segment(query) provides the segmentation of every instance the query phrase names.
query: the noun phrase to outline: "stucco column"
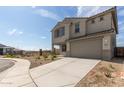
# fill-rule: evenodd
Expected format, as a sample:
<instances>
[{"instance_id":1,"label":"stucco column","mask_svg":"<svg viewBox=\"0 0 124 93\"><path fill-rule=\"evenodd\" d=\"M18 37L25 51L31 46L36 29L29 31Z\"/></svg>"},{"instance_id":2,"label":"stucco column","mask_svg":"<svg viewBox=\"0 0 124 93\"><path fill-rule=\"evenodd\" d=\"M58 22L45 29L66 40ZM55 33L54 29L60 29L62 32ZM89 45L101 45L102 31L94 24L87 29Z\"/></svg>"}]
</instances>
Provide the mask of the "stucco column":
<instances>
[{"instance_id":1,"label":"stucco column","mask_svg":"<svg viewBox=\"0 0 124 93\"><path fill-rule=\"evenodd\" d=\"M66 44L66 56L70 56L70 42L67 41Z\"/></svg>"},{"instance_id":2,"label":"stucco column","mask_svg":"<svg viewBox=\"0 0 124 93\"><path fill-rule=\"evenodd\" d=\"M52 52L56 52L54 50L54 44L52 44Z\"/></svg>"},{"instance_id":3,"label":"stucco column","mask_svg":"<svg viewBox=\"0 0 124 93\"><path fill-rule=\"evenodd\" d=\"M112 58L111 49L111 36L104 36L103 39L103 53L102 51L103 55L102 53L103 57L103 60L110 60Z\"/></svg>"},{"instance_id":4,"label":"stucco column","mask_svg":"<svg viewBox=\"0 0 124 93\"><path fill-rule=\"evenodd\" d=\"M69 39L70 35L70 28L69 30L70 24L65 24L65 31L66 39Z\"/></svg>"}]
</instances>

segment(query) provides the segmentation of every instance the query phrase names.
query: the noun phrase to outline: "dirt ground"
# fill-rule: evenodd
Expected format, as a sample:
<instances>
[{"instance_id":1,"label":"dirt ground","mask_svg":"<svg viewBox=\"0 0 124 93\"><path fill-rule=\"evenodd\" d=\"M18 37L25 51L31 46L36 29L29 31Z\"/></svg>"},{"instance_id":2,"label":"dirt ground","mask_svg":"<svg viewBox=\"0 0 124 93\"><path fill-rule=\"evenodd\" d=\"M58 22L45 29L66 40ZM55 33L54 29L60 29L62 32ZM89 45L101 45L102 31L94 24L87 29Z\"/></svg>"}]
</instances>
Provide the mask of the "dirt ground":
<instances>
[{"instance_id":1,"label":"dirt ground","mask_svg":"<svg viewBox=\"0 0 124 93\"><path fill-rule=\"evenodd\" d=\"M59 58L58 57L53 60L48 59L44 60L43 58L37 59L36 57L30 56L32 57L23 57L23 59L26 59L30 61L31 62L30 69L35 67L40 66L45 64L50 63L56 60L61 59Z\"/></svg>"},{"instance_id":2,"label":"dirt ground","mask_svg":"<svg viewBox=\"0 0 124 93\"><path fill-rule=\"evenodd\" d=\"M85 77L81 80L80 81L76 86L77 87L124 87L124 78L123 80L120 76L120 72L122 72L124 75L124 58L114 58L110 61L102 61L95 66ZM119 73L119 75L116 74Z\"/></svg>"}]
</instances>

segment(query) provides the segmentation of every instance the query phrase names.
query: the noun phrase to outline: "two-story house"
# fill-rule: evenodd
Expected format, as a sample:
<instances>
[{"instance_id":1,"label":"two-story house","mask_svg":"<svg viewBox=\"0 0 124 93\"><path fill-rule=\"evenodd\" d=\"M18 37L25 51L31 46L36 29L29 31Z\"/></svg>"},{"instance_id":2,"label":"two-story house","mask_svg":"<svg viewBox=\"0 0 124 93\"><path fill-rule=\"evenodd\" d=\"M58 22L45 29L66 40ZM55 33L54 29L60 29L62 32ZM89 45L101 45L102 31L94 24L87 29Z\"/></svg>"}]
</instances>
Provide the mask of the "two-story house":
<instances>
[{"instance_id":1,"label":"two-story house","mask_svg":"<svg viewBox=\"0 0 124 93\"><path fill-rule=\"evenodd\" d=\"M75 57L88 58L102 59L107 60L111 59L114 55L114 49L116 46L116 35L118 32L117 18L117 14L116 7L114 7L110 9L98 14L88 17L74 17L66 18L62 21L57 23L55 27L52 30L52 48L54 51L54 45L59 45L60 47L61 54L65 56Z\"/></svg>"}]
</instances>

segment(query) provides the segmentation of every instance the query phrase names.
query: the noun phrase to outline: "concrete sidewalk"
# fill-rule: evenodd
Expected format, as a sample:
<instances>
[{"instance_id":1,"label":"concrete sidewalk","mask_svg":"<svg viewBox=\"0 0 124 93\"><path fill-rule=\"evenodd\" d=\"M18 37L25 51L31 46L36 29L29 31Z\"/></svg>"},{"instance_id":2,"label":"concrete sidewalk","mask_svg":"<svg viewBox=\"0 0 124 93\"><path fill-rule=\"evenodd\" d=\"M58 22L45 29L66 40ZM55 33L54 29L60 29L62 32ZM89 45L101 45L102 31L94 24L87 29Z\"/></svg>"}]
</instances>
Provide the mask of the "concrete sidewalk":
<instances>
[{"instance_id":1,"label":"concrete sidewalk","mask_svg":"<svg viewBox=\"0 0 124 93\"><path fill-rule=\"evenodd\" d=\"M48 64L34 68L29 70L30 62L28 60L20 59L10 59L6 58L9 60L14 60L15 65L8 69L0 73L0 87L62 87L69 86L67 87L74 86L90 71L100 60L85 59L75 58L64 58L60 60L58 60Z\"/></svg>"},{"instance_id":2,"label":"concrete sidewalk","mask_svg":"<svg viewBox=\"0 0 124 93\"><path fill-rule=\"evenodd\" d=\"M91 70L96 64L100 62L100 60L85 59L75 58L64 58L60 60L58 60L56 61L45 65L34 68L30 70L30 73L34 81L37 85L37 86L42 87L63 87L68 86L66 87L74 86Z\"/></svg>"},{"instance_id":3,"label":"concrete sidewalk","mask_svg":"<svg viewBox=\"0 0 124 93\"><path fill-rule=\"evenodd\" d=\"M0 76L2 76L2 79L0 81L0 87L24 87L22 86L26 87L24 86L28 87L27 86L31 87L35 87L36 86L32 80L31 76L30 78L29 70L30 62L28 60L18 59L8 59L10 60L14 60L15 61L15 65L14 66L10 68L5 71L4 70L1 74L0 72Z\"/></svg>"}]
</instances>

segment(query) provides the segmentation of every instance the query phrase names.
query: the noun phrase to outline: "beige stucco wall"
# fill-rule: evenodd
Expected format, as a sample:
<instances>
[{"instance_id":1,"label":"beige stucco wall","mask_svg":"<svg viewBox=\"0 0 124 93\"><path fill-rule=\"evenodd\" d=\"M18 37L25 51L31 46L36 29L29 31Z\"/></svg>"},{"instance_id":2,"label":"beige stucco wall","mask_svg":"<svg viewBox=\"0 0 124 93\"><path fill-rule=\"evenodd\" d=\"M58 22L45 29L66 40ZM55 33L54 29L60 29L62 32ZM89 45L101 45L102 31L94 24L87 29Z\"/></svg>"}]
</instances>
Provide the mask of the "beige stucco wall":
<instances>
[{"instance_id":1,"label":"beige stucco wall","mask_svg":"<svg viewBox=\"0 0 124 93\"><path fill-rule=\"evenodd\" d=\"M93 33L106 30L111 29L111 15L112 17L111 13L109 13L103 16L104 18L104 20L102 21L100 21L100 17L94 18L95 22L96 23L91 23L92 19L88 20L87 23L87 34Z\"/></svg>"},{"instance_id":2,"label":"beige stucco wall","mask_svg":"<svg viewBox=\"0 0 124 93\"><path fill-rule=\"evenodd\" d=\"M104 35L103 42L103 60L109 60L114 56L113 51L114 53L114 48L112 42L112 35L106 35L105 37Z\"/></svg>"},{"instance_id":3,"label":"beige stucco wall","mask_svg":"<svg viewBox=\"0 0 124 93\"><path fill-rule=\"evenodd\" d=\"M61 27L65 27L65 35L64 36L55 38L54 35L54 31L52 31L52 39L53 43L61 43L66 41L67 39L75 37L82 36L86 34L86 19L75 19L71 20L72 25L69 23L62 23L58 26L57 26L56 30L57 29ZM80 32L79 33L75 33L75 23L78 23L79 21L80 27Z\"/></svg>"},{"instance_id":4,"label":"beige stucco wall","mask_svg":"<svg viewBox=\"0 0 124 93\"><path fill-rule=\"evenodd\" d=\"M62 50L60 54L66 56L78 57L91 58L100 58L104 60L110 60L114 55L114 49L116 45L116 34L107 34L109 35L105 35L98 38L93 37L88 39L81 40L77 40L69 42L70 41L65 42L66 46L66 50L67 48L66 52L62 52Z\"/></svg>"},{"instance_id":5,"label":"beige stucco wall","mask_svg":"<svg viewBox=\"0 0 124 93\"><path fill-rule=\"evenodd\" d=\"M60 28L61 27L65 27L65 35L60 37L54 37L54 32L56 31L52 31L52 42L53 44L64 43L69 37L69 25L71 24L65 23L67 24L62 24L57 27L56 29Z\"/></svg>"},{"instance_id":6,"label":"beige stucco wall","mask_svg":"<svg viewBox=\"0 0 124 93\"><path fill-rule=\"evenodd\" d=\"M70 32L70 36L71 38L85 35L86 33L86 20L88 19L76 19L72 20L73 23L70 29L71 29ZM80 27L80 32L79 33L75 33L75 24L78 23L79 23Z\"/></svg>"}]
</instances>

